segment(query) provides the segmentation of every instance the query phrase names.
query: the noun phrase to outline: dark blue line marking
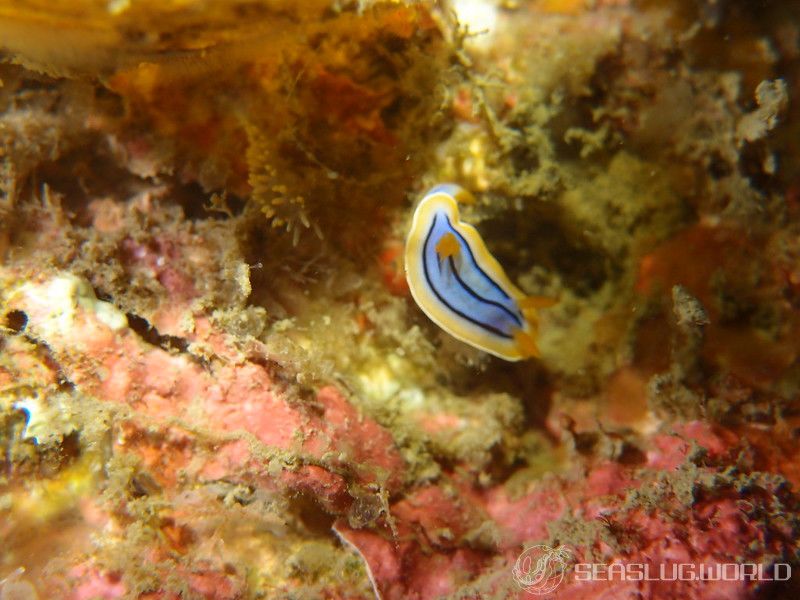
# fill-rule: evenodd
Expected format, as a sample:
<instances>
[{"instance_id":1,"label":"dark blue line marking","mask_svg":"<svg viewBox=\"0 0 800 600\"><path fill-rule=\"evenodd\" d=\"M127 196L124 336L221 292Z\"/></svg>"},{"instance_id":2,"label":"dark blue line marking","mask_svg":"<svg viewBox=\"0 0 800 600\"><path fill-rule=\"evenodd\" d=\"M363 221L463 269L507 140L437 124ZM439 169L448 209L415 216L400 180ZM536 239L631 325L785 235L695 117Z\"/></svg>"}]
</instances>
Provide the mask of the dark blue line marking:
<instances>
[{"instance_id":1,"label":"dark blue line marking","mask_svg":"<svg viewBox=\"0 0 800 600\"><path fill-rule=\"evenodd\" d=\"M505 339L512 339L511 336L490 325L465 314L450 304L434 286L429 273L427 265L427 258L430 239L439 215L435 215L425 239L423 247L423 270L426 281L433 292L440 301L453 312L465 319L486 330ZM449 225L449 219L446 218Z\"/></svg>"},{"instance_id":2,"label":"dark blue line marking","mask_svg":"<svg viewBox=\"0 0 800 600\"><path fill-rule=\"evenodd\" d=\"M454 228L449 219L449 217L445 216L448 225L458 237L466 248L470 257L471 261L474 266L489 283L507 299L511 300L507 293L490 277L481 268L478 264L473 254L470 246L461 234Z\"/></svg>"},{"instance_id":3,"label":"dark blue line marking","mask_svg":"<svg viewBox=\"0 0 800 600\"><path fill-rule=\"evenodd\" d=\"M520 328L524 327L519 317L506 307L499 303L483 297L476 292L461 278L456 269L455 263L451 255L449 258L449 264L455 278L461 285L465 291L473 297L481 302L495 306L510 316L517 324Z\"/></svg>"}]
</instances>

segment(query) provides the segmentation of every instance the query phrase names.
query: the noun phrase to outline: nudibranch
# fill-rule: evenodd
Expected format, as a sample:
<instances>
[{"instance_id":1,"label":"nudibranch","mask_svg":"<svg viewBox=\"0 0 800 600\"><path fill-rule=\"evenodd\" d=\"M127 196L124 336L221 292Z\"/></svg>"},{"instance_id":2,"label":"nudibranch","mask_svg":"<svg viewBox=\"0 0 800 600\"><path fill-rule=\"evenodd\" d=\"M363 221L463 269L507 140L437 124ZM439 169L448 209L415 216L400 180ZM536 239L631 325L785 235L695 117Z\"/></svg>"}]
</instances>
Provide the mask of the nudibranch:
<instances>
[{"instance_id":1,"label":"nudibranch","mask_svg":"<svg viewBox=\"0 0 800 600\"><path fill-rule=\"evenodd\" d=\"M478 231L472 226L461 221L458 202L472 202L472 195L460 186L448 183L435 186L425 196L416 208L405 248L405 270L411 294L424 313L444 330L464 342L506 360L513 361L540 356L535 339L538 324L537 309L552 305L551 299L527 296L511 282L498 262L489 252Z\"/></svg>"}]
</instances>

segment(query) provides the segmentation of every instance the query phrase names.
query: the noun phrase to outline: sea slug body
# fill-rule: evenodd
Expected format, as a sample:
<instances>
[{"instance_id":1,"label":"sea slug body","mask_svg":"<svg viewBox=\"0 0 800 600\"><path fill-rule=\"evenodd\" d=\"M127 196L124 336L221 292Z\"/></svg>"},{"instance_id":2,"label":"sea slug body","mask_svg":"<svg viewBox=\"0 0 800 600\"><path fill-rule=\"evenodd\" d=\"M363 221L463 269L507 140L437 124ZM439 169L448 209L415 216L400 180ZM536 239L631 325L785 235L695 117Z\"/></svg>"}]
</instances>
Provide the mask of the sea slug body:
<instances>
[{"instance_id":1,"label":"sea slug body","mask_svg":"<svg viewBox=\"0 0 800 600\"><path fill-rule=\"evenodd\" d=\"M412 296L426 315L444 330L460 340L503 359L513 361L540 356L535 339L538 322L536 310L553 304L550 299L527 296L511 282L496 259L491 255L477 230L461 220L457 201L467 202L472 200L470 193L457 185L448 183L435 186L425 196L416 209L406 243L405 254L406 275Z\"/></svg>"}]
</instances>

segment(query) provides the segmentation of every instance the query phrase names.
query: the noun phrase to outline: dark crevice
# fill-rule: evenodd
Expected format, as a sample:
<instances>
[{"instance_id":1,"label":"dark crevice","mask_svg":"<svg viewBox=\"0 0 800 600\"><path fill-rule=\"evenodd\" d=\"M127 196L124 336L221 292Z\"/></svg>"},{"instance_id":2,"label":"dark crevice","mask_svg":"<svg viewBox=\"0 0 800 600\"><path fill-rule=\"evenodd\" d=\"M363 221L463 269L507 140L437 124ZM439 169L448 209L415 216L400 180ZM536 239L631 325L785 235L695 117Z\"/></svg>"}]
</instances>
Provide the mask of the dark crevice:
<instances>
[{"instance_id":1,"label":"dark crevice","mask_svg":"<svg viewBox=\"0 0 800 600\"><path fill-rule=\"evenodd\" d=\"M585 298L597 292L607 281L619 275L619 268L601 249L594 247L588 239L569 231L565 224L569 222L569 216L551 208L538 206L533 210L523 213L509 212L501 217L485 220L479 226L490 251L504 267L512 280L529 271L535 265L558 275L575 294ZM515 240L526 240L522 247Z\"/></svg>"},{"instance_id":2,"label":"dark crevice","mask_svg":"<svg viewBox=\"0 0 800 600\"><path fill-rule=\"evenodd\" d=\"M26 341L36 348L36 352L40 361L54 374L59 391L67 393L75 392L75 384L67 377L53 351L46 342L26 332L21 331L19 332ZM21 311L11 311L14 312L19 312L24 315L27 323L27 315Z\"/></svg>"},{"instance_id":3,"label":"dark crevice","mask_svg":"<svg viewBox=\"0 0 800 600\"><path fill-rule=\"evenodd\" d=\"M248 362L262 367L268 375L272 384L277 386L277 391L284 395L289 403L299 403L307 410L316 412L320 416L324 414L324 409L316 403L317 389L314 385L302 384L297 381L296 373L278 361L253 351L248 353L246 358Z\"/></svg>"},{"instance_id":4,"label":"dark crevice","mask_svg":"<svg viewBox=\"0 0 800 600\"><path fill-rule=\"evenodd\" d=\"M128 484L128 492L132 498L150 497L159 495L161 492L161 486L154 480L152 476L145 472L138 472L131 477Z\"/></svg>"},{"instance_id":5,"label":"dark crevice","mask_svg":"<svg viewBox=\"0 0 800 600\"><path fill-rule=\"evenodd\" d=\"M171 354L184 354L193 362L205 370L209 370L210 362L205 357L195 354L189 350L190 342L182 337L165 334L162 334L144 318L129 311L126 315L130 329L142 339L146 343L150 345L155 346Z\"/></svg>"},{"instance_id":6,"label":"dark crevice","mask_svg":"<svg viewBox=\"0 0 800 600\"><path fill-rule=\"evenodd\" d=\"M300 493L295 496L291 497L290 502L291 510L303 524L310 533L319 536L324 536L329 535L336 516L330 514L322 505L319 500L309 493Z\"/></svg>"},{"instance_id":7,"label":"dark crevice","mask_svg":"<svg viewBox=\"0 0 800 600\"><path fill-rule=\"evenodd\" d=\"M5 327L16 334L20 333L25 330L28 320L27 314L20 310L12 310L5 314Z\"/></svg>"},{"instance_id":8,"label":"dark crevice","mask_svg":"<svg viewBox=\"0 0 800 600\"><path fill-rule=\"evenodd\" d=\"M94 134L87 136L82 144L63 150L55 160L42 160L36 167L21 183L21 194L33 194L44 181L52 193L60 198L62 208L73 224L83 227L91 226L93 215L89 207L93 199L128 195L132 196L150 187L150 182L132 174L120 165L105 140Z\"/></svg>"},{"instance_id":9,"label":"dark crevice","mask_svg":"<svg viewBox=\"0 0 800 600\"><path fill-rule=\"evenodd\" d=\"M159 347L167 352L176 353L188 353L189 342L182 338L175 336L161 334L145 319L133 313L128 312L126 315L129 326L142 340L151 345Z\"/></svg>"},{"instance_id":10,"label":"dark crevice","mask_svg":"<svg viewBox=\"0 0 800 600\"><path fill-rule=\"evenodd\" d=\"M171 200L181 207L187 220L198 221L207 219L222 220L236 217L242 214L246 203L245 199L234 194L227 194L216 203L209 200L209 195L198 183L180 184L176 181L171 193Z\"/></svg>"}]
</instances>

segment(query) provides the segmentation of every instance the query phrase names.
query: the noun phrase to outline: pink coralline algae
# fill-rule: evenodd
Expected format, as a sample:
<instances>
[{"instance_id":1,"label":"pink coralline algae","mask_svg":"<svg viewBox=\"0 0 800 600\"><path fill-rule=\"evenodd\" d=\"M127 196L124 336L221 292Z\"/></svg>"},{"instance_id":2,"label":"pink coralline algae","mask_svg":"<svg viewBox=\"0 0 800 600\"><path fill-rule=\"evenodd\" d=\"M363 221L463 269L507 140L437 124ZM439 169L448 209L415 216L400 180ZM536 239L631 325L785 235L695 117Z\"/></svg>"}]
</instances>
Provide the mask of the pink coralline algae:
<instances>
[{"instance_id":1,"label":"pink coralline algae","mask_svg":"<svg viewBox=\"0 0 800 600\"><path fill-rule=\"evenodd\" d=\"M788 482L780 476L754 472L737 464L747 452L730 431L694 421L669 434L655 435L645 464L632 467L610 462L587 466L584 477L554 478L536 485L526 493L512 499L502 487L479 490L459 485L455 477L448 486L423 488L390 506L399 535L394 538L386 531L355 530L338 521L336 532L360 552L370 568L375 585L382 598L436 598L455 594L470 598L498 597L578 599L615 598L642 595L653 598L689 598L696 599L751 598L755 592L769 590L775 562L783 568L775 577L785 579L786 566L796 548L798 522L777 515L787 506L795 506L798 498L788 491ZM576 572L568 571L554 593L541 595L511 580L512 569L523 548L543 542L554 548L564 543L573 562L581 564L583 573L595 568L593 581L582 580ZM683 563L686 573L723 568L726 563L759 565L763 581L734 580L674 581L672 570ZM636 565L627 578L607 565ZM649 569L651 582L635 575Z\"/></svg>"},{"instance_id":2,"label":"pink coralline algae","mask_svg":"<svg viewBox=\"0 0 800 600\"><path fill-rule=\"evenodd\" d=\"M119 460L136 460L141 474L131 479L133 497L116 500L89 519L86 526L118 530L133 518L137 497L160 493L174 504L156 518L157 537L140 540L137 559L156 572L163 570L198 598L237 599L246 585L237 570L196 550L205 525L201 500L193 498L195 486L245 486L245 494L307 499L331 517L330 529L363 560L375 593L384 599L459 597L531 597L531 591L516 583L511 572L520 553L535 542L566 548L572 560L554 598L583 599L642 594L655 598L748 598L774 584L764 581L646 581L615 578L581 581L574 564L640 564L656 570L685 562L706 567L728 563L753 563L769 574L776 563L788 563L796 547L798 523L791 513L798 501L770 453L743 443L734 431L695 420L649 438L642 458L629 464L615 460L583 458L561 476L550 475L513 492L504 485L478 486L467 470L456 468L434 482L405 487L405 463L389 431L359 412L336 387L320 387L312 401L293 399L271 371L269 361L253 359L265 349L252 346L243 353L206 319L196 318L188 340L213 347L213 358L202 361L188 352L172 352L145 342L75 277L67 275L28 283L13 296L11 308L26 313L28 334L46 345L60 372L81 393L97 399L117 421L112 450ZM78 561L64 578L49 579L48 587L76 600L90 597L119 598L130 589L124 572ZM174 592L150 590L141 598L174 598Z\"/></svg>"},{"instance_id":3,"label":"pink coralline algae","mask_svg":"<svg viewBox=\"0 0 800 600\"><path fill-rule=\"evenodd\" d=\"M75 277L67 276L30 283L14 297L12 309L26 312L28 332L46 346L61 368L60 375L82 392L106 404L118 420L113 451L121 456L135 457L148 475L137 487L160 489L177 494L187 481L203 482L224 481L226 486L243 485L256 489L309 498L333 514L347 514L359 490L396 492L403 479L404 465L387 430L357 411L334 387L321 387L312 403L293 401L269 373L268 365L250 361L205 320L195 320L192 343L207 343L215 349L214 365L204 364L191 355L172 353L144 342L131 328L124 326L113 308L106 309ZM70 598L117 597L124 586L118 575L79 565L69 573ZM229 575L202 564L192 564L193 571L172 570L173 577L183 578L194 594L206 598L239 598ZM194 536L186 527L161 522L162 544L150 550L144 560L156 566L164 559L163 552L188 552L186 546ZM170 594L151 597L178 597Z\"/></svg>"},{"instance_id":4,"label":"pink coralline algae","mask_svg":"<svg viewBox=\"0 0 800 600\"><path fill-rule=\"evenodd\" d=\"M391 435L372 420L364 417L334 388L324 386L317 394L313 412L290 401L279 392L266 366L250 361L201 319L195 320L193 342L207 342L214 347L219 364L204 366L191 356L174 354L145 343L129 328L114 330L92 313L77 306L68 327L39 328L53 320L48 283L30 285L19 300L19 308L25 310L31 332L45 340L56 359L65 366L64 374L84 392L109 403L122 404L153 420L164 442L158 450L161 473L167 473L178 466L187 467L192 453L180 450L191 446L192 434L180 426L189 414L194 424L214 432L219 439L213 458L200 466L205 476L238 473L254 476L267 468L262 459L249 450L253 440L277 450L290 451L304 457L310 463L283 478L300 485L317 479L330 489L340 476L336 472L350 467L359 484L377 483L394 490L402 479L402 460L393 445ZM118 442L136 447L139 443L128 433ZM147 434L152 436L154 430L148 422ZM327 470L313 463L327 464Z\"/></svg>"}]
</instances>

